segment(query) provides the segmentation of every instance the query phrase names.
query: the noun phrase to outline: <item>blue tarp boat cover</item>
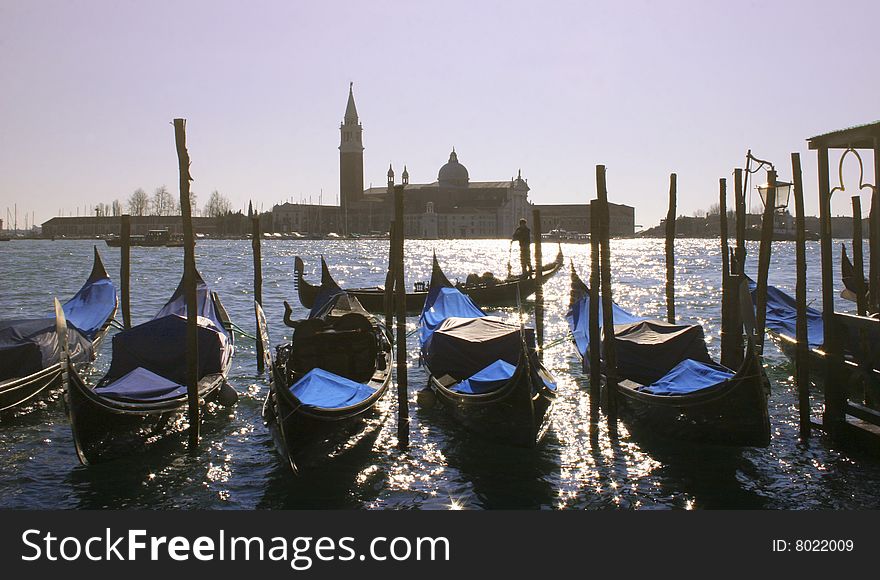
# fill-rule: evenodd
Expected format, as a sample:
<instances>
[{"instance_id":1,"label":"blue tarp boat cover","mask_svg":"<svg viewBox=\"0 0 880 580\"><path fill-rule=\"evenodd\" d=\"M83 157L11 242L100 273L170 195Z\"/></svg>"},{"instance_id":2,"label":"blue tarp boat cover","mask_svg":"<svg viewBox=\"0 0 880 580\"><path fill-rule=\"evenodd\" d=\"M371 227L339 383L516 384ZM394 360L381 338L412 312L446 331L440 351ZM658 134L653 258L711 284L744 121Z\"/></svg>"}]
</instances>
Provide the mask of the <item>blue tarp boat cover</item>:
<instances>
[{"instance_id":1,"label":"blue tarp boat cover","mask_svg":"<svg viewBox=\"0 0 880 580\"><path fill-rule=\"evenodd\" d=\"M27 376L60 361L60 348L55 329L55 314L53 310L43 317L0 321L0 380ZM91 341L111 316L116 306L116 288L106 275L99 276L94 272L76 294L64 304L63 308L68 325L68 347L73 362L85 362L94 358Z\"/></svg>"},{"instance_id":2,"label":"blue tarp boat cover","mask_svg":"<svg viewBox=\"0 0 880 580\"><path fill-rule=\"evenodd\" d=\"M461 393L470 394L481 394L493 391L507 383L513 376L516 370L516 366L508 363L503 360L497 360L488 366L451 387L450 390Z\"/></svg>"},{"instance_id":3,"label":"blue tarp boat cover","mask_svg":"<svg viewBox=\"0 0 880 580\"><path fill-rule=\"evenodd\" d=\"M735 376L732 371L722 366L716 364L686 359L678 364L659 380L640 389L641 391L656 395L683 395L695 392L718 385Z\"/></svg>"},{"instance_id":4,"label":"blue tarp boat cover","mask_svg":"<svg viewBox=\"0 0 880 580\"><path fill-rule=\"evenodd\" d=\"M115 382L121 380L139 367L176 384L186 385L186 333L187 319L182 279L174 294L152 320L115 334L112 344L112 359L110 368L95 391L104 393ZM229 345L231 338L223 326L219 315L216 310L211 291L198 275L196 280L198 323L198 375L200 380L209 374L220 373L226 365L231 352ZM127 386L129 392L136 392L138 388ZM145 386L148 393L151 387Z\"/></svg>"},{"instance_id":5,"label":"blue tarp boat cover","mask_svg":"<svg viewBox=\"0 0 880 580\"><path fill-rule=\"evenodd\" d=\"M301 402L307 406L332 409L352 406L368 398L376 392L366 384L356 382L319 368L314 368L306 374L290 387L290 392Z\"/></svg>"},{"instance_id":6,"label":"blue tarp boat cover","mask_svg":"<svg viewBox=\"0 0 880 580\"><path fill-rule=\"evenodd\" d=\"M644 384L653 382L664 376L678 363L686 358L711 364L702 327L698 325L677 325L635 316L615 304L613 310L618 373L622 377ZM576 342L577 349L584 358L585 365L589 366L589 295L585 295L570 308L567 318ZM602 305L600 301L600 328L601 324Z\"/></svg>"},{"instance_id":7,"label":"blue tarp boat cover","mask_svg":"<svg viewBox=\"0 0 880 580\"><path fill-rule=\"evenodd\" d=\"M768 285L767 302L766 327L777 333L794 339L796 335L796 321L797 311L795 298L773 286ZM808 344L811 349L820 347L824 342L824 326L821 312L808 306L807 315ZM748 282L753 304L756 300L756 283L749 278Z\"/></svg>"},{"instance_id":8,"label":"blue tarp boat cover","mask_svg":"<svg viewBox=\"0 0 880 580\"><path fill-rule=\"evenodd\" d=\"M69 326L73 326L91 340L107 321L116 307L116 288L112 281L107 277L88 282L68 301L63 306L64 313ZM54 322L54 312L51 316Z\"/></svg>"},{"instance_id":9,"label":"blue tarp boat cover","mask_svg":"<svg viewBox=\"0 0 880 580\"><path fill-rule=\"evenodd\" d=\"M589 346L589 295L587 294L573 304L570 308L566 316L576 344L576 348L582 357L586 357ZM647 318L633 315L613 303L612 312L615 325L629 324L644 320ZM603 326L603 310L601 300L599 306L599 327Z\"/></svg>"},{"instance_id":10,"label":"blue tarp boat cover","mask_svg":"<svg viewBox=\"0 0 880 580\"><path fill-rule=\"evenodd\" d=\"M431 334L449 317L467 318L479 318L485 316L484 312L474 304L469 297L452 287L432 286L429 291L423 311L420 317L419 337L423 350Z\"/></svg>"},{"instance_id":11,"label":"blue tarp boat cover","mask_svg":"<svg viewBox=\"0 0 880 580\"><path fill-rule=\"evenodd\" d=\"M497 360L503 360L512 365L517 365L522 351L522 338L519 327L504 322L498 318L485 316L478 318L451 317L444 320L429 336L423 350L423 360L430 369L432 374L439 377L447 374L458 380L466 379Z\"/></svg>"},{"instance_id":12,"label":"blue tarp boat cover","mask_svg":"<svg viewBox=\"0 0 880 580\"><path fill-rule=\"evenodd\" d=\"M186 384L186 332L187 320L183 315L166 315L117 334L113 337L111 366L101 384L118 380L140 366L171 381ZM227 354L227 338L208 318L198 317L198 370L200 379L208 374L222 372Z\"/></svg>"},{"instance_id":13,"label":"blue tarp boat cover","mask_svg":"<svg viewBox=\"0 0 880 580\"><path fill-rule=\"evenodd\" d=\"M137 367L109 385L96 387L95 392L105 397L121 400L131 400L141 402L158 401L176 398L187 395L187 387L174 382L141 367Z\"/></svg>"},{"instance_id":14,"label":"blue tarp boat cover","mask_svg":"<svg viewBox=\"0 0 880 580\"><path fill-rule=\"evenodd\" d=\"M0 381L31 375L60 361L60 346L57 335L55 318L46 318L0 321ZM68 328L68 348L73 362L86 362L92 359L93 351L91 341L75 328Z\"/></svg>"}]
</instances>

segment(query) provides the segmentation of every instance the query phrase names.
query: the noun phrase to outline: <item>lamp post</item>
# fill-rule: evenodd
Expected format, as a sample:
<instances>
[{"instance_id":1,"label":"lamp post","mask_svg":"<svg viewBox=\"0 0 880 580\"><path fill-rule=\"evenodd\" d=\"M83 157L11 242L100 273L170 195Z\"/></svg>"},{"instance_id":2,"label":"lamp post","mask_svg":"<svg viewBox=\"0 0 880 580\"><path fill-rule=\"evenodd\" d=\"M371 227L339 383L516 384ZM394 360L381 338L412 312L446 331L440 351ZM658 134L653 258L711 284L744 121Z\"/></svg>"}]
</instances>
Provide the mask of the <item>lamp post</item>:
<instances>
[{"instance_id":1,"label":"lamp post","mask_svg":"<svg viewBox=\"0 0 880 580\"><path fill-rule=\"evenodd\" d=\"M773 201L774 221L774 231L777 230L777 223L782 226L786 226L784 217L790 198L792 188L792 184L788 182L778 181L773 184L768 182L757 186L758 191L763 205L766 209L768 198ZM773 193L771 196L771 189Z\"/></svg>"}]
</instances>

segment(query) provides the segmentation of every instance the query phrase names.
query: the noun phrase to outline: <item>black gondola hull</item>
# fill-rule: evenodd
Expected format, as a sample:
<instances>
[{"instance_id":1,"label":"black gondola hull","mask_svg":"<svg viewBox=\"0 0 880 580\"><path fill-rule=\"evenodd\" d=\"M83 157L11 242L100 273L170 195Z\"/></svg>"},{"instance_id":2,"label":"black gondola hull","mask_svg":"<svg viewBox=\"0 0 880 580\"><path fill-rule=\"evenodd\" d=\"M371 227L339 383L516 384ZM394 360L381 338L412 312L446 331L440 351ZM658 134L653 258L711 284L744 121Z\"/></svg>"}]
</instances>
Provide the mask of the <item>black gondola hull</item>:
<instances>
[{"instance_id":1,"label":"black gondola hull","mask_svg":"<svg viewBox=\"0 0 880 580\"><path fill-rule=\"evenodd\" d=\"M167 443L170 437L187 432L188 426L188 405L185 397L154 404L126 403L102 397L85 384L76 372L70 372L69 376L66 402L77 453L83 464L93 464L147 451L161 443ZM200 401L202 405L201 417L216 406L219 391L226 379L220 374L207 377L199 385Z\"/></svg>"},{"instance_id":2,"label":"black gondola hull","mask_svg":"<svg viewBox=\"0 0 880 580\"><path fill-rule=\"evenodd\" d=\"M534 277L517 277L512 280L490 285L462 285L456 286L460 291L471 298L478 306L514 306L536 292L537 283ZM385 312L385 293L383 289L376 287L370 288L353 288L345 291L356 298L367 311L375 313ZM307 282L302 275L301 262L297 262L295 282L300 301L305 308L312 308L320 287ZM406 293L406 310L408 314L417 314L422 311L428 294L428 290ZM560 251L555 261L543 266L543 275L545 279L554 275L562 265L563 259Z\"/></svg>"},{"instance_id":3,"label":"black gondola hull","mask_svg":"<svg viewBox=\"0 0 880 580\"><path fill-rule=\"evenodd\" d=\"M448 389L432 374L429 378L429 386L439 401L455 420L480 437L511 446L529 448L538 446L549 427L551 415L550 411L556 396L540 379L521 366L505 385L489 394L476 396L457 393Z\"/></svg>"}]
</instances>

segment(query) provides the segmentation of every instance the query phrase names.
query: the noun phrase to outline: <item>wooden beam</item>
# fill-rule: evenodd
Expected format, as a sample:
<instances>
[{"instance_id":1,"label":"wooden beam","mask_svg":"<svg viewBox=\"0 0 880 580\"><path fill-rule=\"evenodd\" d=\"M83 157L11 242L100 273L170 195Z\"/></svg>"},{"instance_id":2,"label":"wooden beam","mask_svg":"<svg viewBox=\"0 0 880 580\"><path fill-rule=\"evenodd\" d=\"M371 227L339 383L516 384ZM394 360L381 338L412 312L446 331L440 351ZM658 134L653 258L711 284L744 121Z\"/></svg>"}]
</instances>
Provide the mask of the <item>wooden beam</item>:
<instances>
[{"instance_id":1,"label":"wooden beam","mask_svg":"<svg viewBox=\"0 0 880 580\"><path fill-rule=\"evenodd\" d=\"M121 308L123 319L123 325L125 329L131 329L130 290L130 232L131 226L130 215L122 214L120 224L120 260L121 296Z\"/></svg>"},{"instance_id":2,"label":"wooden beam","mask_svg":"<svg viewBox=\"0 0 880 580\"><path fill-rule=\"evenodd\" d=\"M397 369L398 415L398 444L401 449L407 448L409 444L409 427L407 369L406 318L406 294L404 270L404 241L405 237L404 214L404 185L394 185L395 245L395 286Z\"/></svg>"},{"instance_id":3,"label":"wooden beam","mask_svg":"<svg viewBox=\"0 0 880 580\"><path fill-rule=\"evenodd\" d=\"M598 200L592 200L590 204L591 234L591 251L589 297L589 350L590 372L590 408L591 424L597 424L599 417L599 409L601 402L601 342L599 317L600 291L600 205Z\"/></svg>"},{"instance_id":4,"label":"wooden beam","mask_svg":"<svg viewBox=\"0 0 880 580\"><path fill-rule=\"evenodd\" d=\"M536 285L535 300L535 328L539 359L543 362L544 328L544 300L543 285L542 262L542 242L541 237L542 233L541 218L541 214L539 209L533 209L533 237L535 249L535 264L534 273Z\"/></svg>"},{"instance_id":5,"label":"wooden beam","mask_svg":"<svg viewBox=\"0 0 880 580\"><path fill-rule=\"evenodd\" d=\"M254 299L262 308L262 279L261 256L261 233L260 218L256 216L251 218L252 222L253 276ZM259 331L259 312L255 308L255 313L258 332L256 334L256 352L258 373L262 375L265 370L265 364L264 349L269 346L263 344L262 335Z\"/></svg>"},{"instance_id":6,"label":"wooden beam","mask_svg":"<svg viewBox=\"0 0 880 580\"><path fill-rule=\"evenodd\" d=\"M612 286L611 273L610 231L609 222L610 218L607 197L605 166L598 164L596 168L597 180L597 190L600 209L600 221L599 225L600 239L601 296L602 304L605 370L607 399L606 410L610 434L616 437L617 429L617 388L616 355L614 331Z\"/></svg>"},{"instance_id":7,"label":"wooden beam","mask_svg":"<svg viewBox=\"0 0 880 580\"><path fill-rule=\"evenodd\" d=\"M756 344L759 354L763 355L764 346L767 302L767 292L773 233L775 228L775 200L776 174L775 170L767 170L767 182L768 188L765 201L759 250L759 261L756 294Z\"/></svg>"},{"instance_id":8,"label":"wooden beam","mask_svg":"<svg viewBox=\"0 0 880 580\"><path fill-rule=\"evenodd\" d=\"M796 241L796 327L795 379L798 395L800 438L805 441L811 436L811 415L809 391L810 387L810 364L807 319L807 283L806 279L807 271L806 254L805 215L801 164L799 153L792 153L791 156L795 209Z\"/></svg>"},{"instance_id":9,"label":"wooden beam","mask_svg":"<svg viewBox=\"0 0 880 580\"><path fill-rule=\"evenodd\" d=\"M667 318L670 323L675 323L675 289L674 291L675 269L674 246L675 241L677 193L677 177L675 173L670 174L669 197L669 203L666 221L666 241L665 245L666 267L666 288Z\"/></svg>"},{"instance_id":10,"label":"wooden beam","mask_svg":"<svg viewBox=\"0 0 880 580\"><path fill-rule=\"evenodd\" d=\"M186 146L185 119L178 118L173 121L179 166L180 203L184 238L184 290L187 314L187 323L186 342L188 417L189 423L189 450L194 453L198 445L200 422L198 387L198 318L196 287L196 270L194 254L195 245L191 209L190 181L192 180L189 170L190 160Z\"/></svg>"}]
</instances>

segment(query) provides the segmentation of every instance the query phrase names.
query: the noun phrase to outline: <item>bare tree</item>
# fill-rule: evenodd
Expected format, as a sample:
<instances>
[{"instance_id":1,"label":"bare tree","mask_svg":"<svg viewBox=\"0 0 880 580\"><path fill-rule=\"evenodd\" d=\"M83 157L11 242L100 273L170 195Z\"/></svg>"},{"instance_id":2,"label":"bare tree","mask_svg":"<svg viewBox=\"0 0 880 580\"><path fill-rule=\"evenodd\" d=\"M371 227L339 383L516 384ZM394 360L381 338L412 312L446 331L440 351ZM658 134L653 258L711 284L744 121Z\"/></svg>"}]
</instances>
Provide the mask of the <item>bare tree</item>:
<instances>
[{"instance_id":1,"label":"bare tree","mask_svg":"<svg viewBox=\"0 0 880 580\"><path fill-rule=\"evenodd\" d=\"M173 198L165 185L163 185L155 189L151 203L152 214L155 215L162 216L173 215L176 209Z\"/></svg>"},{"instance_id":2,"label":"bare tree","mask_svg":"<svg viewBox=\"0 0 880 580\"><path fill-rule=\"evenodd\" d=\"M136 216L142 216L147 214L149 207L149 199L147 193L141 188L137 188L131 195L128 200L128 208L129 214Z\"/></svg>"},{"instance_id":3,"label":"bare tree","mask_svg":"<svg viewBox=\"0 0 880 580\"><path fill-rule=\"evenodd\" d=\"M112 202L112 215L115 217L120 216L122 213L122 206L121 202L117 199Z\"/></svg>"},{"instance_id":4,"label":"bare tree","mask_svg":"<svg viewBox=\"0 0 880 580\"><path fill-rule=\"evenodd\" d=\"M219 190L214 190L211 194L203 210L203 215L206 217L217 217L228 214L231 210L231 205L228 199L217 191Z\"/></svg>"}]
</instances>

